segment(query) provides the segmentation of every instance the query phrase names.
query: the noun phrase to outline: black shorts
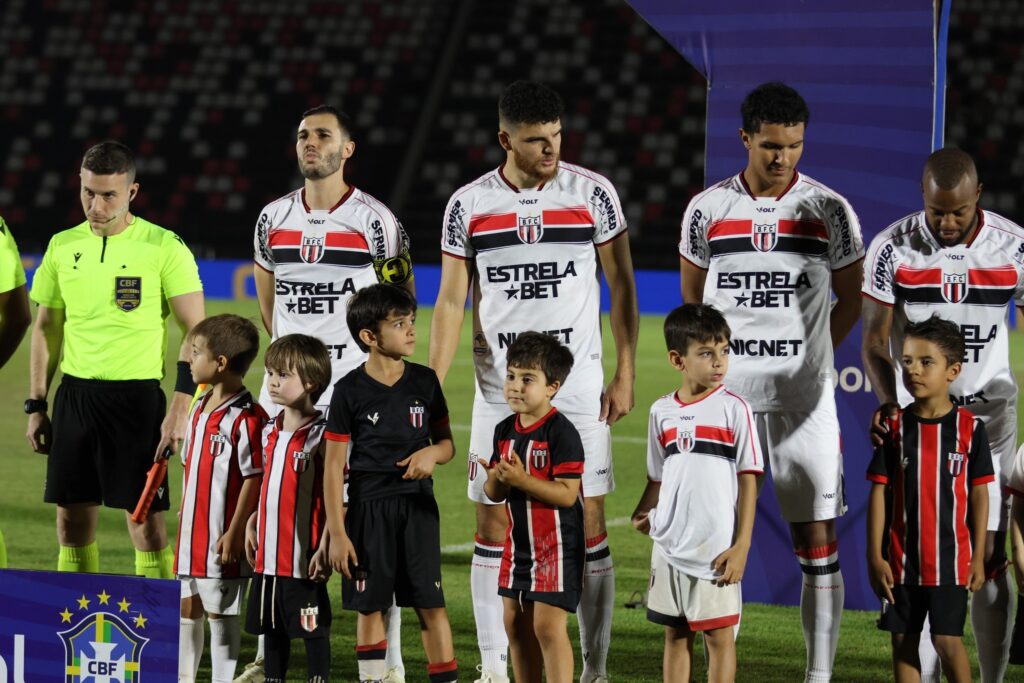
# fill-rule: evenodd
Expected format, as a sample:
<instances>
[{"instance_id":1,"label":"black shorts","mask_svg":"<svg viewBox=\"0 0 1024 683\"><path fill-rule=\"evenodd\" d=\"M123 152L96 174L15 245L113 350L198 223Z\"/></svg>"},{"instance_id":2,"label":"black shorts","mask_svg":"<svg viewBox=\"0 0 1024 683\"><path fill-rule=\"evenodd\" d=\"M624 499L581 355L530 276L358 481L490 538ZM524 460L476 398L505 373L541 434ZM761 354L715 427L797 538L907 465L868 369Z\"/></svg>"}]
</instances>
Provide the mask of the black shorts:
<instances>
[{"instance_id":1,"label":"black shorts","mask_svg":"<svg viewBox=\"0 0 1024 683\"><path fill-rule=\"evenodd\" d=\"M921 633L926 616L930 623L930 630L933 635L962 636L967 612L967 589L962 586L940 586L934 587L903 585L897 585L892 588L894 604L884 604L878 623L878 628L892 633L907 634Z\"/></svg>"},{"instance_id":2,"label":"black shorts","mask_svg":"<svg viewBox=\"0 0 1024 683\"><path fill-rule=\"evenodd\" d=\"M549 592L536 592L504 588L498 587L499 596L510 598L519 602L538 602L560 608L569 613L576 613L580 598L580 593L575 591Z\"/></svg>"},{"instance_id":3,"label":"black shorts","mask_svg":"<svg viewBox=\"0 0 1024 683\"><path fill-rule=\"evenodd\" d=\"M246 631L255 635L266 634L283 628L290 639L309 639L329 636L332 614L326 582L319 582L291 577L269 576L257 573L252 577L246 615Z\"/></svg>"},{"instance_id":4,"label":"black shorts","mask_svg":"<svg viewBox=\"0 0 1024 683\"><path fill-rule=\"evenodd\" d=\"M44 501L61 505L92 503L129 510L134 509L143 489L160 437L160 427L166 412L165 397L157 380L133 380L119 381L85 380L65 375L55 395L52 419L53 441L48 456ZM169 510L170 494L166 480L152 503L152 511Z\"/></svg>"},{"instance_id":5,"label":"black shorts","mask_svg":"<svg viewBox=\"0 0 1024 683\"><path fill-rule=\"evenodd\" d=\"M445 607L441 578L439 515L435 499L430 495L413 495L387 497L349 503L346 514L346 528L360 564L354 573L354 580L342 579L342 604L345 609L366 612L383 611L392 605L392 595L399 606L428 609Z\"/></svg>"}]
</instances>

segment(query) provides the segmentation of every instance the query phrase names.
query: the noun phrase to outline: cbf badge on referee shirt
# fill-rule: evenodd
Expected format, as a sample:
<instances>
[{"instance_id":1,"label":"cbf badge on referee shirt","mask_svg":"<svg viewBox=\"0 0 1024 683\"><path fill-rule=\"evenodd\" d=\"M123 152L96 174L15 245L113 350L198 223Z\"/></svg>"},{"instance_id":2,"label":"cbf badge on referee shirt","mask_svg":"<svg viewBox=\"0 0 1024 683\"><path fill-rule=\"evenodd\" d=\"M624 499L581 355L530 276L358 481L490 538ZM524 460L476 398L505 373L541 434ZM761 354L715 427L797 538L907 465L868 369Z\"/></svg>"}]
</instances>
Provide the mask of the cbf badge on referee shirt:
<instances>
[{"instance_id":1,"label":"cbf badge on referee shirt","mask_svg":"<svg viewBox=\"0 0 1024 683\"><path fill-rule=\"evenodd\" d=\"M137 309L141 302L141 277L133 277L115 276L115 304L120 310L128 312Z\"/></svg>"}]
</instances>

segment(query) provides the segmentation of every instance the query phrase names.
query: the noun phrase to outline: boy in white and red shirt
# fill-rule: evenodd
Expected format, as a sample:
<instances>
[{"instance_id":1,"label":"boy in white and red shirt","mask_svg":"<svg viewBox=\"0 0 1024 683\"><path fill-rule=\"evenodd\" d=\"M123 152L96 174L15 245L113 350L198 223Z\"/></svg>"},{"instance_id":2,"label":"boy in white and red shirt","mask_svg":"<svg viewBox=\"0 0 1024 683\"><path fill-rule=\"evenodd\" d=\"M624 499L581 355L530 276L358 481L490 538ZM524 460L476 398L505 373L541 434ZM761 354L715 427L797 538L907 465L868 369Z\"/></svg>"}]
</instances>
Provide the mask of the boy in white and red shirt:
<instances>
[{"instance_id":1,"label":"boy in white and red shirt","mask_svg":"<svg viewBox=\"0 0 1024 683\"><path fill-rule=\"evenodd\" d=\"M265 359L269 397L283 409L263 430L264 475L256 514L250 517L246 535L246 555L256 571L250 591L246 625L247 632L265 636L264 670L266 683L283 683L286 678L292 638L304 639L307 658L307 681L330 681L330 654L329 633L331 613L326 583L330 570L327 560L328 538L323 490L325 417L314 405L331 380L331 364L327 349L318 338L296 334L282 337L269 346Z\"/></svg>"},{"instance_id":2,"label":"boy in white and red shirt","mask_svg":"<svg viewBox=\"0 0 1024 683\"><path fill-rule=\"evenodd\" d=\"M181 632L179 654L179 682L189 683L195 681L204 641L203 614L210 617L212 681L232 681L240 648L239 615L244 589L251 571L243 560L245 524L258 499L262 460L261 432L268 417L243 384L244 375L258 352L259 334L253 323L239 316L226 313L203 320L191 330L191 375L195 382L209 387L192 405L181 453L184 478L175 570L181 581Z\"/></svg>"},{"instance_id":3,"label":"boy in white and red shirt","mask_svg":"<svg viewBox=\"0 0 1024 683\"><path fill-rule=\"evenodd\" d=\"M683 375L680 389L657 400L651 407L648 440L648 484L632 516L633 525L654 540L647 618L665 626L664 681L689 681L695 633L702 632L709 656L709 681L732 681L737 671L733 628L739 621L741 598L739 587L751 541L757 499L757 479L763 472L763 462L749 404L722 385L729 365L731 331L724 317L716 308L703 304L684 304L668 314L664 327L669 363Z\"/></svg>"}]
</instances>

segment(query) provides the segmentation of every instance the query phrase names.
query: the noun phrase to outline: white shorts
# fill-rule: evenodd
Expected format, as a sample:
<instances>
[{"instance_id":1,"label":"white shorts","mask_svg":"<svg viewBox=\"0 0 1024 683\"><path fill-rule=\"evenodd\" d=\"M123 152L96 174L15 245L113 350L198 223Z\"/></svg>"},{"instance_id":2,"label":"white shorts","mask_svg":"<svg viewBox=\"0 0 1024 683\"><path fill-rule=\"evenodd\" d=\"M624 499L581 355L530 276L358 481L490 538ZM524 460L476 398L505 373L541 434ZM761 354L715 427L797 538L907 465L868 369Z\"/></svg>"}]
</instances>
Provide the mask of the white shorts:
<instances>
[{"instance_id":1,"label":"white shorts","mask_svg":"<svg viewBox=\"0 0 1024 683\"><path fill-rule=\"evenodd\" d=\"M1005 531L1008 527L1011 499L1004 494L1014 462L1016 451L1017 424L1016 417L1016 406L1012 404L1001 404L999 409L990 417L979 410L975 413L984 423L989 440L992 455L995 480L987 485L989 494L989 505L987 530L992 531ZM978 406L966 406L971 411Z\"/></svg>"},{"instance_id":2,"label":"white shorts","mask_svg":"<svg viewBox=\"0 0 1024 683\"><path fill-rule=\"evenodd\" d=\"M834 396L827 391L812 412L754 412L754 421L763 455L770 471L775 493L783 518L790 523L818 521L834 519L844 514L847 508L845 498L840 431Z\"/></svg>"},{"instance_id":3,"label":"white shorts","mask_svg":"<svg viewBox=\"0 0 1024 683\"><path fill-rule=\"evenodd\" d=\"M579 432L585 455L584 472L582 478L582 489L585 497L601 496L611 492L615 489L612 462L610 430L605 422L599 420L597 411L589 414L564 410L556 395L553 403L569 419ZM489 505L501 504L490 500L483 491L488 475L478 464L477 459L489 461L492 454L495 428L499 422L513 413L505 403L489 403L478 396L474 399L468 457L468 478L467 495L473 501ZM579 408L579 403L575 402L574 407Z\"/></svg>"},{"instance_id":4,"label":"white shorts","mask_svg":"<svg viewBox=\"0 0 1024 683\"><path fill-rule=\"evenodd\" d=\"M199 594L205 612L218 615L233 616L240 614L241 605L246 586L249 582L249 578L228 579L179 576L181 587L180 593L182 600Z\"/></svg>"},{"instance_id":5,"label":"white shorts","mask_svg":"<svg viewBox=\"0 0 1024 683\"><path fill-rule=\"evenodd\" d=\"M740 583L723 586L716 585L712 580L697 578L687 574L670 564L659 549L655 547L652 552L649 589L647 603L647 619L654 623L679 628L686 628L695 632L734 626L739 623L741 603Z\"/></svg>"}]
</instances>

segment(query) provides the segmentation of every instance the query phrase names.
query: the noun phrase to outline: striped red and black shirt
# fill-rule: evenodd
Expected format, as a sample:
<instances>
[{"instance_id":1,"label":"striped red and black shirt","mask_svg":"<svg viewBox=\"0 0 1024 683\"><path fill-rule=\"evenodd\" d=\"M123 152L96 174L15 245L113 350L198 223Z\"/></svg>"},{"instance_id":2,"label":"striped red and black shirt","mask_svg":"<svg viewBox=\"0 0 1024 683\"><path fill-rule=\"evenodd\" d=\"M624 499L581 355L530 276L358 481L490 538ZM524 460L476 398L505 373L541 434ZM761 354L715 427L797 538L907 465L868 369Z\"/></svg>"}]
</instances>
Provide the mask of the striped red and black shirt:
<instances>
[{"instance_id":1,"label":"striped red and black shirt","mask_svg":"<svg viewBox=\"0 0 1024 683\"><path fill-rule=\"evenodd\" d=\"M973 486L983 485L994 480L993 464L984 424L965 408L955 407L941 418L923 419L906 410L890 421L885 443L876 449L868 469L868 480L887 486L890 517L887 557L897 584L927 586L954 585L965 586L968 580L972 550L970 511L970 491Z\"/></svg>"}]
</instances>

